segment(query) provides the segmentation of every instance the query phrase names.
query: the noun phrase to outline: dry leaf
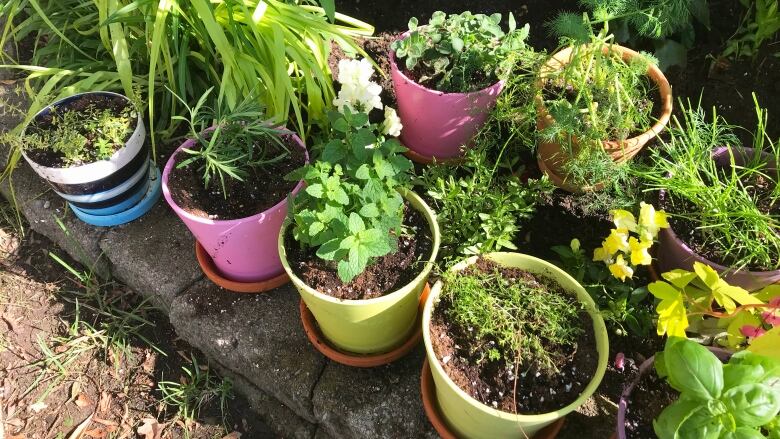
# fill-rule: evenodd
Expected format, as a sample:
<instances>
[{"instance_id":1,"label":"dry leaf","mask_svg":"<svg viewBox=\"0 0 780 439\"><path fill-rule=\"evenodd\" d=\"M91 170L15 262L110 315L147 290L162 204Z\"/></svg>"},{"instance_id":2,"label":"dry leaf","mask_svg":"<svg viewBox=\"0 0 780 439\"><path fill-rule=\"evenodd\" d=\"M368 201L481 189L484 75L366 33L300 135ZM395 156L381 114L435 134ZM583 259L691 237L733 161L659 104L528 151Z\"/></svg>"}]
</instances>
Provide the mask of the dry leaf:
<instances>
[{"instance_id":1,"label":"dry leaf","mask_svg":"<svg viewBox=\"0 0 780 439\"><path fill-rule=\"evenodd\" d=\"M15 435L7 436L6 439L26 439L26 436L23 434L18 434L20 435Z\"/></svg>"},{"instance_id":2,"label":"dry leaf","mask_svg":"<svg viewBox=\"0 0 780 439\"><path fill-rule=\"evenodd\" d=\"M77 398L76 397L75 403L78 407L83 408L92 405L92 401L83 393L80 393Z\"/></svg>"},{"instance_id":3,"label":"dry leaf","mask_svg":"<svg viewBox=\"0 0 780 439\"><path fill-rule=\"evenodd\" d=\"M68 438L69 439L80 439L84 433L86 429L91 423L94 413L88 417L75 428Z\"/></svg>"},{"instance_id":4,"label":"dry leaf","mask_svg":"<svg viewBox=\"0 0 780 439\"><path fill-rule=\"evenodd\" d=\"M232 432L223 437L222 439L239 439L242 435L241 433L237 432L233 431L235 432Z\"/></svg>"},{"instance_id":5,"label":"dry leaf","mask_svg":"<svg viewBox=\"0 0 780 439\"><path fill-rule=\"evenodd\" d=\"M109 411L111 404L112 397L108 392L102 391L98 405L98 413L105 413Z\"/></svg>"},{"instance_id":6,"label":"dry leaf","mask_svg":"<svg viewBox=\"0 0 780 439\"><path fill-rule=\"evenodd\" d=\"M22 420L18 418L14 418L6 421L5 423L13 426L19 428L17 427L21 427L25 425L25 422Z\"/></svg>"},{"instance_id":7,"label":"dry leaf","mask_svg":"<svg viewBox=\"0 0 780 439\"><path fill-rule=\"evenodd\" d=\"M114 427L119 425L118 423L110 420L100 419L102 418L94 417L93 422L99 423L106 426L114 426Z\"/></svg>"},{"instance_id":8,"label":"dry leaf","mask_svg":"<svg viewBox=\"0 0 780 439\"><path fill-rule=\"evenodd\" d=\"M143 435L144 439L160 439L161 434L164 428L165 424L159 424L157 420L152 418L146 418L142 420L143 424L137 430L137 434Z\"/></svg>"},{"instance_id":9,"label":"dry leaf","mask_svg":"<svg viewBox=\"0 0 780 439\"><path fill-rule=\"evenodd\" d=\"M105 437L106 435L106 431L101 428L96 428L94 429L85 431L84 434L87 436L97 439L101 439Z\"/></svg>"},{"instance_id":10,"label":"dry leaf","mask_svg":"<svg viewBox=\"0 0 780 439\"><path fill-rule=\"evenodd\" d=\"M69 402L74 400L78 397L81 392L81 386L80 381L76 380L72 383L72 385L70 391L70 398Z\"/></svg>"},{"instance_id":11,"label":"dry leaf","mask_svg":"<svg viewBox=\"0 0 780 439\"><path fill-rule=\"evenodd\" d=\"M28 410L38 413L46 408L47 408L47 404L46 404L42 401L40 401L28 406Z\"/></svg>"}]
</instances>

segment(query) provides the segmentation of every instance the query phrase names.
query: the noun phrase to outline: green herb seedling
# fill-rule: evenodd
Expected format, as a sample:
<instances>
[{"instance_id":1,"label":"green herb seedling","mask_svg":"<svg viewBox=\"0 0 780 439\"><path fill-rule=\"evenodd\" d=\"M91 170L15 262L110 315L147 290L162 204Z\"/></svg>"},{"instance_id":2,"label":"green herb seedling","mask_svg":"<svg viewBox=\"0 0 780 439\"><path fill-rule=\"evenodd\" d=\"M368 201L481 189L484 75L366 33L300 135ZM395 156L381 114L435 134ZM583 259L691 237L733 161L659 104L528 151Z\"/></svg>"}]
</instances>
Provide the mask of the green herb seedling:
<instances>
[{"instance_id":1,"label":"green herb seedling","mask_svg":"<svg viewBox=\"0 0 780 439\"><path fill-rule=\"evenodd\" d=\"M735 353L725 365L709 350L695 342L678 338L669 338L663 352L656 355L655 366L659 376L666 379L670 386L681 393L679 399L664 409L653 423L655 432L660 439L692 439L713 438L734 439L738 438L755 439L767 438L763 430L769 433L770 439L779 435L777 419L780 414L780 362L746 351Z\"/></svg>"}]
</instances>

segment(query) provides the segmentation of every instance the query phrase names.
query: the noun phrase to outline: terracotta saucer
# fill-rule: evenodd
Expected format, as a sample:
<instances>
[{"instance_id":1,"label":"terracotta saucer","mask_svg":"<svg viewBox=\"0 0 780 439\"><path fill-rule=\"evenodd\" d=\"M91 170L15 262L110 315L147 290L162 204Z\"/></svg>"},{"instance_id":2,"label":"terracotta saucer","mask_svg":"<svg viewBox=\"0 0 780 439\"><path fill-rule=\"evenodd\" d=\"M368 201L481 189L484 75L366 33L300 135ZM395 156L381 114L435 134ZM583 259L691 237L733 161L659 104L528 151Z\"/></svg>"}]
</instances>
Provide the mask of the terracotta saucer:
<instances>
[{"instance_id":1,"label":"terracotta saucer","mask_svg":"<svg viewBox=\"0 0 780 439\"><path fill-rule=\"evenodd\" d=\"M380 366L398 360L407 354L422 341L421 318L422 314L421 310L430 291L429 285L426 283L420 298L420 310L414 333L399 347L389 352L377 354L356 354L340 350L331 346L322 334L313 315L301 298L299 305L302 323L306 334L313 346L326 357L336 362L349 366L367 368Z\"/></svg>"},{"instance_id":2,"label":"terracotta saucer","mask_svg":"<svg viewBox=\"0 0 780 439\"><path fill-rule=\"evenodd\" d=\"M254 282L241 282L228 279L221 275L217 269L210 256L197 240L195 246L196 256L201 269L204 273L212 282L225 289L239 293L259 293L271 290L289 282L289 277L286 272L272 278L266 280Z\"/></svg>"},{"instance_id":3,"label":"terracotta saucer","mask_svg":"<svg viewBox=\"0 0 780 439\"><path fill-rule=\"evenodd\" d=\"M461 163L464 161L464 157L441 158L436 158L423 155L409 149L403 154L408 158L414 162L421 164L432 164L434 161L439 164L449 164L456 165Z\"/></svg>"},{"instance_id":4,"label":"terracotta saucer","mask_svg":"<svg viewBox=\"0 0 780 439\"><path fill-rule=\"evenodd\" d=\"M421 390L424 409L429 420L439 435L444 439L458 439L456 435L452 433L441 415L436 399L435 386L427 357L423 363L421 374ZM565 421L565 418L561 418L534 434L533 439L554 439L561 429Z\"/></svg>"}]
</instances>

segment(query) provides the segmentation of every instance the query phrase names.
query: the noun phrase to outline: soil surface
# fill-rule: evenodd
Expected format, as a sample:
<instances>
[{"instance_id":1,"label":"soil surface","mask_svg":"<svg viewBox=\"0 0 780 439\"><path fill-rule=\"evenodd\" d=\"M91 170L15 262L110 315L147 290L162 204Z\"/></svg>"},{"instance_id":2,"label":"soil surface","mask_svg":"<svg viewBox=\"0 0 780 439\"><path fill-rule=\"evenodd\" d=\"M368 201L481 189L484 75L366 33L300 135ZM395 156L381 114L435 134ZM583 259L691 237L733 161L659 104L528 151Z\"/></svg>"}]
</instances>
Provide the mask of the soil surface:
<instances>
[{"instance_id":1,"label":"soil surface","mask_svg":"<svg viewBox=\"0 0 780 439\"><path fill-rule=\"evenodd\" d=\"M168 183L174 203L192 215L215 220L229 220L249 217L269 209L285 199L298 183L285 180L284 176L305 164L305 154L298 144L290 137L282 137L290 153L289 157L272 164L248 169L249 175L242 181L227 177L225 181L227 197L223 193L218 177L211 181L211 188L205 189L201 172L195 162L183 168L177 168L178 164L190 157L185 153L177 154L174 167L170 174ZM267 148L278 148L278 146L268 144ZM276 156L277 151L270 156Z\"/></svg>"},{"instance_id":2,"label":"soil surface","mask_svg":"<svg viewBox=\"0 0 780 439\"><path fill-rule=\"evenodd\" d=\"M654 438L653 420L657 418L664 409L678 399L680 393L675 390L663 379L659 378L654 368L643 377L632 391L626 411L625 428L627 439ZM635 377L638 372L638 368L634 366L632 372Z\"/></svg>"},{"instance_id":3,"label":"soil surface","mask_svg":"<svg viewBox=\"0 0 780 439\"><path fill-rule=\"evenodd\" d=\"M309 286L324 294L344 300L361 300L379 297L394 291L410 282L420 273L421 265L429 259L432 252L432 237L428 223L422 213L406 204L403 223L406 229L413 232L413 236L402 236L398 238L398 251L378 258L367 266L365 271L346 284L338 277L336 263L318 258L314 248L303 249L293 240L292 228L288 228L285 238L287 253L291 269Z\"/></svg>"},{"instance_id":4,"label":"soil surface","mask_svg":"<svg viewBox=\"0 0 780 439\"><path fill-rule=\"evenodd\" d=\"M579 313L579 321L571 323L580 327L582 331L575 345L544 346L552 357L566 359L556 366L559 372L554 372L538 367L533 359L524 358L524 363L518 367L507 367L504 361L480 361L478 344L483 344L487 340L478 341L473 339L473 329L463 327L447 317L447 312L453 306L446 297L441 299L434 309L431 324L431 337L434 351L448 375L460 388L482 403L509 413L536 414L554 411L573 402L589 383L597 367L598 356L592 322L585 310ZM576 304L576 299L561 289L554 281L514 268L505 267L481 258L472 268L466 269L490 273L498 269L502 279L524 279L546 289L546 293L562 296Z\"/></svg>"},{"instance_id":5,"label":"soil surface","mask_svg":"<svg viewBox=\"0 0 780 439\"><path fill-rule=\"evenodd\" d=\"M30 159L43 166L57 168L78 166L98 161L97 152L94 147L97 136L96 132L86 129L86 125L89 121L90 113L97 111L110 110L118 116L131 106L126 99L119 97L92 95L85 95L70 102L66 105L58 106L56 111L35 118L28 128L28 133L38 133L56 128L55 122L61 118L61 114L65 112L72 112L85 113L83 129L78 132L86 138L85 152L92 155L91 159L76 163L65 163L63 153L47 149L29 149L25 151ZM125 120L129 127L128 140L137 126L137 119L128 117ZM113 153L122 148L125 144L113 144Z\"/></svg>"},{"instance_id":6,"label":"soil surface","mask_svg":"<svg viewBox=\"0 0 780 439\"><path fill-rule=\"evenodd\" d=\"M5 220L13 218L9 207L0 197L0 436L8 439L103 438L207 439L224 438L237 439L239 434L252 438L269 438L274 436L251 410L247 401L237 395L227 399L227 411L222 415L218 398L208 398L195 420L187 421L177 414L177 407L164 405L158 385L159 381L188 382L182 367L197 368L218 381L223 380L190 346L178 339L164 314L143 303L139 297L120 284L88 278L78 279L49 256L49 252L59 256L79 273L86 273L86 269L70 259L48 239L29 230L23 235ZM100 345L103 336L129 329L132 320L116 326L117 320L97 313L98 301L112 305L105 308L118 317L122 311L147 322L129 336L126 350L118 349L115 343L108 350ZM63 371L57 367L54 358L65 365ZM73 435L77 428L83 428L81 435ZM154 431L158 434L147 435L143 432Z\"/></svg>"}]
</instances>

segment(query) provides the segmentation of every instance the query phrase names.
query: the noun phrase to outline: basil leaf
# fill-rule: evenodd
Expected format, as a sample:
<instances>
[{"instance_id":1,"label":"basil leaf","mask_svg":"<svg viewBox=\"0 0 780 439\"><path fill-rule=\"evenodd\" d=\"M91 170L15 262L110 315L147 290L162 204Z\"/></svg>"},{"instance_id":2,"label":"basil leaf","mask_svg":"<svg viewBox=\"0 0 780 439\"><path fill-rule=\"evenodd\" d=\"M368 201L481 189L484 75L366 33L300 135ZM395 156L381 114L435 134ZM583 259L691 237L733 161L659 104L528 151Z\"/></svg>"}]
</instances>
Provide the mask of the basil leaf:
<instances>
[{"instance_id":1,"label":"basil leaf","mask_svg":"<svg viewBox=\"0 0 780 439\"><path fill-rule=\"evenodd\" d=\"M718 358L703 346L688 340L667 344L664 354L664 359L669 383L677 390L698 399L705 400L718 398L723 388L723 375L722 364Z\"/></svg>"},{"instance_id":2,"label":"basil leaf","mask_svg":"<svg viewBox=\"0 0 780 439\"><path fill-rule=\"evenodd\" d=\"M780 411L780 393L763 384L755 383L751 383L734 387L724 392L721 400L728 410L734 417L738 425L749 427L758 427L770 422L777 416Z\"/></svg>"}]
</instances>

